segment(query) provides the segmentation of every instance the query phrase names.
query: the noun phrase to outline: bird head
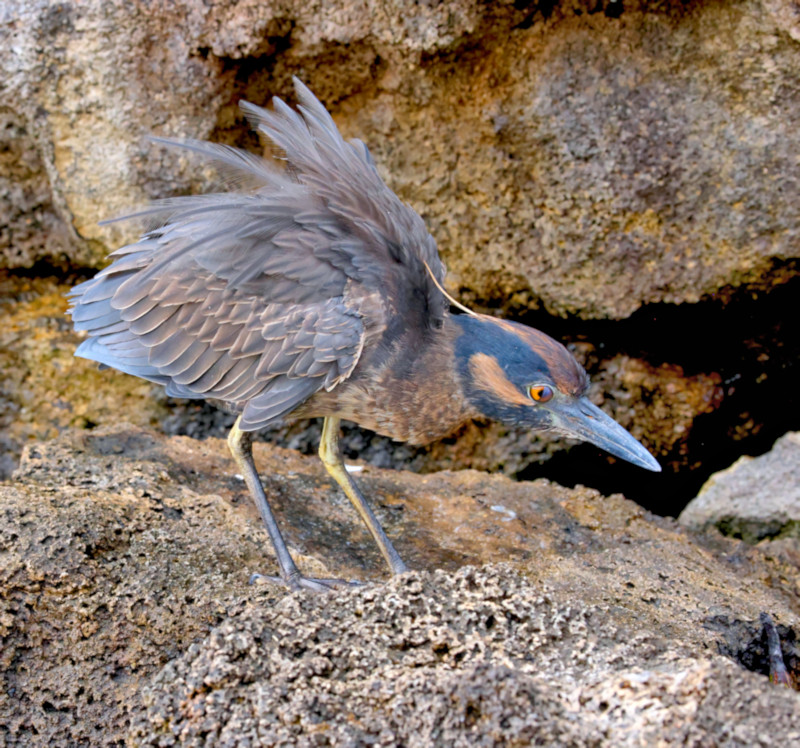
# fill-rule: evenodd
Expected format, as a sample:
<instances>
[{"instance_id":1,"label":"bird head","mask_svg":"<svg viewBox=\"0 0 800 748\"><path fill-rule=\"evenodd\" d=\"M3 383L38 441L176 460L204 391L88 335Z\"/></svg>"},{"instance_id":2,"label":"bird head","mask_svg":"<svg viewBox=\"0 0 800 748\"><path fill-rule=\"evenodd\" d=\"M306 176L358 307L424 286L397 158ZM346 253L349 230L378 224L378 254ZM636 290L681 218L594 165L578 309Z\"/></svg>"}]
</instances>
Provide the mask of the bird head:
<instances>
[{"instance_id":1,"label":"bird head","mask_svg":"<svg viewBox=\"0 0 800 748\"><path fill-rule=\"evenodd\" d=\"M589 380L585 371L565 347L540 331L523 325L482 315L456 315L455 319L462 330L455 343L456 360L465 394L470 403L484 416L511 425L552 432L589 442L622 459L652 471L661 471L659 464L638 441L586 397Z\"/></svg>"}]
</instances>

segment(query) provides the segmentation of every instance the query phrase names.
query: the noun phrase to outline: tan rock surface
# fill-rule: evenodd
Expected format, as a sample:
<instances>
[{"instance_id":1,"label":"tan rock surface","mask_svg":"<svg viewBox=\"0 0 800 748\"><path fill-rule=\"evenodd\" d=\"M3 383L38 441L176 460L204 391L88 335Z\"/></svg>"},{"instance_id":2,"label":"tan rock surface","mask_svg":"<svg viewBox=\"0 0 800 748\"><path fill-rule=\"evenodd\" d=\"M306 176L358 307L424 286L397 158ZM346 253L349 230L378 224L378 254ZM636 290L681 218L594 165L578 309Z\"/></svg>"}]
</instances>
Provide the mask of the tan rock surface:
<instances>
[{"instance_id":1,"label":"tan rock surface","mask_svg":"<svg viewBox=\"0 0 800 748\"><path fill-rule=\"evenodd\" d=\"M67 427L87 427L99 423L112 423L124 413L124 419L140 425L153 425L168 412L156 386L113 371L100 371L95 363L75 358L74 351L79 341L66 314L66 293L70 286L51 278L22 278L10 276L0 271L0 393L0 476L7 478L15 468L24 445L53 437Z\"/></svg>"},{"instance_id":2,"label":"tan rock surface","mask_svg":"<svg viewBox=\"0 0 800 748\"><path fill-rule=\"evenodd\" d=\"M797 162L800 52L790 0L728 4L612 3L577 3L520 10L510 3L487 6L470 0L417 6L411 15L403 2L231 2L134 5L120 0L49 5L13 0L0 17L0 62L4 75L0 105L11 110L35 143L50 184L54 209L90 246L96 263L135 229L95 224L150 198L208 186L212 175L142 142L146 134L219 138L255 144L234 105L243 95L260 104L289 91L289 75L298 73L329 105L346 134L366 139L390 184L426 216L452 270L451 287L520 309L542 305L556 313L621 319L645 303L694 301L741 282L768 287L796 272L779 261L798 256L800 166ZM4 251L4 265L25 264L35 251ZM22 203L12 199L8 210L19 212Z\"/></svg>"},{"instance_id":3,"label":"tan rock surface","mask_svg":"<svg viewBox=\"0 0 800 748\"><path fill-rule=\"evenodd\" d=\"M48 745L129 740L132 744L245 745L274 738L341 745L381 737L389 743L423 744L439 738L457 745L489 745L506 734L520 743L551 739L572 745L642 745L658 736L665 745L700 745L711 734L723 745L789 744L800 739L790 717L798 709L798 694L771 687L765 677L741 670L716 652L730 651L741 627L756 641L758 614L767 610L783 628L788 666L798 667L787 626L797 630L800 602L797 568L730 540L704 547L669 520L659 520L619 496L605 498L587 489L568 490L545 481L521 483L472 471L422 476L367 468L357 477L399 550L417 571L387 583L379 556L317 460L259 443L255 451L266 489L302 569L375 582L324 596L289 594L270 585L246 586L252 571L274 573L266 536L221 440L166 439L150 431L122 426L66 433L54 441L28 447L14 482L0 485L2 672L0 718L7 744Z\"/></svg>"},{"instance_id":4,"label":"tan rock surface","mask_svg":"<svg viewBox=\"0 0 800 748\"><path fill-rule=\"evenodd\" d=\"M711 476L699 493L687 506L678 518L684 526L699 530L715 528L723 533L754 543L764 539L771 540L785 538L800 539L800 433L794 432L781 437L769 452L756 458L742 457L730 467Z\"/></svg>"},{"instance_id":5,"label":"tan rock surface","mask_svg":"<svg viewBox=\"0 0 800 748\"><path fill-rule=\"evenodd\" d=\"M75 262L90 262L91 256L85 243L78 239L63 220L56 209L49 179L41 156L20 112L13 112L0 106L0 267L29 268L41 259L64 264L67 255Z\"/></svg>"}]
</instances>

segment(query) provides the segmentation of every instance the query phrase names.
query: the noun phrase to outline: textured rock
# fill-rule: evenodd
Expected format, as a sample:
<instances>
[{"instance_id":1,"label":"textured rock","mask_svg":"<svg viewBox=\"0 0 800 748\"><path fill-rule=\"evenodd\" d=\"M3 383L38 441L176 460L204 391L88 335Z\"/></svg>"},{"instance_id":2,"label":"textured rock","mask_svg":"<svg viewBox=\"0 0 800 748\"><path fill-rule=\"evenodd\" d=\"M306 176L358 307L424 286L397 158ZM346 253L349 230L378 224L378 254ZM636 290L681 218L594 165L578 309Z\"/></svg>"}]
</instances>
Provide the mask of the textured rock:
<instances>
[{"instance_id":1,"label":"textured rock","mask_svg":"<svg viewBox=\"0 0 800 748\"><path fill-rule=\"evenodd\" d=\"M797 219L784 220L762 197L775 191L792 216L797 209L784 203L800 191L794 156L797 114L775 86L796 92L800 47L782 35L773 18L756 4L702 4L683 15L668 12L626 13L613 21L599 14L573 17L565 10L549 22L503 36L501 43L468 57L454 55L447 60L447 78L428 68L416 96L381 95L378 113L362 96L351 108L363 133L377 131L376 158L401 192L425 208L458 284L486 298L511 297L524 306L541 300L550 310L592 317L624 317L643 303L694 301L730 282L757 281L769 257L795 256Z\"/></svg>"},{"instance_id":2,"label":"textured rock","mask_svg":"<svg viewBox=\"0 0 800 748\"><path fill-rule=\"evenodd\" d=\"M763 287L786 279L794 270L772 262L797 256L800 179L798 163L800 50L792 0L691 4L574 2L517 9L515 3L487 5L467 0L417 7L411 15L403 2L220 2L210 6L197 0L142 9L123 1L42 5L31 0L13 0L0 15L0 59L5 77L0 104L12 110L36 143L59 210L85 240L94 239L94 262L134 231L131 227L96 227L96 222L155 196L209 186L211 176L143 143L145 133L210 137L252 143L234 106L240 96L265 104L272 94L287 94L290 74L299 73L333 110L345 133L366 139L389 183L426 216L451 268L450 286L521 308L543 305L559 314L620 318L646 303L693 301L741 282Z\"/></svg>"},{"instance_id":3,"label":"textured rock","mask_svg":"<svg viewBox=\"0 0 800 748\"><path fill-rule=\"evenodd\" d=\"M107 745L120 742L144 680L224 618L226 609L241 588L239 572L258 547L244 525L220 497L189 494L168 477L162 462L126 463L117 453L137 442L135 436L117 443L103 458L101 442L92 462L75 452L50 465L49 481L32 486L23 482L0 486L0 555L2 559L0 617L2 689L0 696L0 741L4 745ZM228 527L226 536L206 533L212 527ZM29 454L35 465L38 455L34 448ZM196 541L206 535L214 544Z\"/></svg>"},{"instance_id":4,"label":"textured rock","mask_svg":"<svg viewBox=\"0 0 800 748\"><path fill-rule=\"evenodd\" d=\"M63 263L67 254L75 261L88 260L90 256L84 252L85 247L73 236L53 205L49 180L41 157L23 123L21 114L4 110L0 105L0 267L32 267L38 259Z\"/></svg>"},{"instance_id":5,"label":"textured rock","mask_svg":"<svg viewBox=\"0 0 800 748\"><path fill-rule=\"evenodd\" d=\"M358 745L366 744L483 746L506 745L634 746L702 744L711 739L716 745L767 746L775 739L800 740L793 717L800 703L800 694L772 689L768 682L719 659L679 655L683 647L619 625L606 610L586 606L582 601L556 602L549 591L530 584L506 566L464 569L454 574L411 574L386 586L337 594L334 607L329 599L291 596L270 610L253 609L229 621L160 672L145 695L146 717L134 724L134 743L151 746L289 744Z\"/></svg>"},{"instance_id":6,"label":"textured rock","mask_svg":"<svg viewBox=\"0 0 800 748\"><path fill-rule=\"evenodd\" d=\"M690 502L678 518L682 525L700 530L714 527L726 535L742 538L748 542L785 537L800 538L800 433L788 433L776 442L771 451L756 458L742 457L729 468L712 476L695 499Z\"/></svg>"},{"instance_id":7,"label":"textured rock","mask_svg":"<svg viewBox=\"0 0 800 748\"><path fill-rule=\"evenodd\" d=\"M111 423L124 413L125 419L140 425L153 424L166 415L163 396L159 397L159 389L146 382L111 371L100 372L95 364L73 357L78 340L65 313L68 286L51 278L14 278L0 272L0 312L3 322L0 333L0 478L9 476L17 465L23 445L52 437L69 426L85 427L100 423Z\"/></svg>"},{"instance_id":8,"label":"textured rock","mask_svg":"<svg viewBox=\"0 0 800 748\"><path fill-rule=\"evenodd\" d=\"M353 743L493 745L499 740L592 746L677 745L790 745L799 740L794 719L800 697L716 654L723 650L761 673L766 660L753 641L760 611L769 611L780 627L787 667L800 669L793 645L800 609L797 570L738 542L713 537L705 548L670 521L655 518L619 496L605 498L587 489L566 490L546 481L519 483L471 471L424 476L365 468L358 478L402 555L419 571L384 583L319 596L287 593L270 585L245 585L252 571L275 572L265 534L222 441L167 438L125 425L66 433L54 441L28 447L13 483L0 484L0 638L0 741L35 746L77 744L219 745ZM312 573L385 580L380 556L317 460L258 443L255 452L267 491L301 567Z\"/></svg>"},{"instance_id":9,"label":"textured rock","mask_svg":"<svg viewBox=\"0 0 800 748\"><path fill-rule=\"evenodd\" d=\"M410 20L402 2L357 5L347 2L328 2L263 4L260 0L226 1L210 6L200 0L186 0L174 6L156 5L145 10L127 2L64 2L49 6L25 0L5 4L0 17L0 63L4 72L0 103L18 113L35 134L55 194L82 238L102 240L104 247L95 247L94 261L99 264L105 251L126 235L119 226L99 228L96 223L154 197L188 186L172 158L152 151L141 139L148 134L204 137L210 134L233 89L236 61L250 60L256 69L273 67L265 63L296 44L304 58L323 56L328 48L360 43L367 37L409 56L438 50L472 30L479 6L471 2L422 10Z\"/></svg>"}]
</instances>

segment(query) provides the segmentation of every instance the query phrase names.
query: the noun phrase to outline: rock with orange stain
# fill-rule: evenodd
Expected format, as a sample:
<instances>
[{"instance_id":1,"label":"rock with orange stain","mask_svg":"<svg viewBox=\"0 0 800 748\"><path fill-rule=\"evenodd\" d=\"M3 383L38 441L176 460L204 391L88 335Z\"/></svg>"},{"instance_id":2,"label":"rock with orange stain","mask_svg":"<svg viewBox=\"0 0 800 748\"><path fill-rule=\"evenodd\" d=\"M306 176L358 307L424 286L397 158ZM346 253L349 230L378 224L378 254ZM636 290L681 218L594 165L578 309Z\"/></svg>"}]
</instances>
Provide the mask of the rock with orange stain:
<instances>
[{"instance_id":1,"label":"rock with orange stain","mask_svg":"<svg viewBox=\"0 0 800 748\"><path fill-rule=\"evenodd\" d=\"M276 573L266 536L222 439L169 438L122 423L110 428L66 432L53 441L28 446L13 481L0 484L0 548L1 720L11 743L34 746L123 743L142 745L364 744L487 745L498 742L610 746L681 745L704 737L733 745L760 745L761 735L790 746L800 740L795 721L800 694L772 687L767 676L746 671L717 651L730 651L758 670L758 646L751 632L767 609L782 632L797 631L800 593L786 584L784 569L756 550L719 538L700 541L669 520L658 519L620 496L604 497L586 488L566 489L543 480L524 483L471 471L420 475L365 467L357 478L396 546L416 571L389 580L371 540L316 458L258 443L254 454L267 492L299 566L309 573L360 579L368 584L327 594L291 593L270 584L246 585L251 572ZM786 666L794 673L800 664L786 649Z\"/></svg>"}]
</instances>

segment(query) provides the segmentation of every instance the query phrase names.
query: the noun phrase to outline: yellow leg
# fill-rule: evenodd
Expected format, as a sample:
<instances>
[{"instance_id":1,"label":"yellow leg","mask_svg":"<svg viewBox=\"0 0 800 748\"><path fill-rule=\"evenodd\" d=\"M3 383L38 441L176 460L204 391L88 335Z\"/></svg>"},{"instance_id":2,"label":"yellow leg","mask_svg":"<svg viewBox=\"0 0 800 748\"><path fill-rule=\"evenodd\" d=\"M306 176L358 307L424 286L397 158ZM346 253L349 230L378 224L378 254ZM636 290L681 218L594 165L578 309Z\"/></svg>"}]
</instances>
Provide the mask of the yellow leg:
<instances>
[{"instance_id":1,"label":"yellow leg","mask_svg":"<svg viewBox=\"0 0 800 748\"><path fill-rule=\"evenodd\" d=\"M339 434L340 418L330 417L324 418L323 430L319 448L319 455L328 472L340 486L357 511L369 530L394 575L409 570L386 535L377 518L361 493L356 484L347 472L342 459L339 447Z\"/></svg>"}]
</instances>

